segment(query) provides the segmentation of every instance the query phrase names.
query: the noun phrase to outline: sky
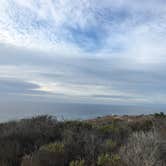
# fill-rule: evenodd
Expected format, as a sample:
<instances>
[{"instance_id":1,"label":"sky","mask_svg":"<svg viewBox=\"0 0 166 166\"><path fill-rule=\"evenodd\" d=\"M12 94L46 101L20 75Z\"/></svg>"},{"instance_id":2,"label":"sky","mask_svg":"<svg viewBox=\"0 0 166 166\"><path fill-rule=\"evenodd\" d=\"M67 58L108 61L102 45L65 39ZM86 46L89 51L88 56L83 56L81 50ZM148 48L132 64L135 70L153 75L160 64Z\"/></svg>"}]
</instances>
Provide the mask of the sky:
<instances>
[{"instance_id":1,"label":"sky","mask_svg":"<svg viewBox=\"0 0 166 166\"><path fill-rule=\"evenodd\" d=\"M166 0L160 0L79 0L0 0L0 101L45 101L54 102L77 103L126 104L166 104L166 5Z\"/></svg>"}]
</instances>

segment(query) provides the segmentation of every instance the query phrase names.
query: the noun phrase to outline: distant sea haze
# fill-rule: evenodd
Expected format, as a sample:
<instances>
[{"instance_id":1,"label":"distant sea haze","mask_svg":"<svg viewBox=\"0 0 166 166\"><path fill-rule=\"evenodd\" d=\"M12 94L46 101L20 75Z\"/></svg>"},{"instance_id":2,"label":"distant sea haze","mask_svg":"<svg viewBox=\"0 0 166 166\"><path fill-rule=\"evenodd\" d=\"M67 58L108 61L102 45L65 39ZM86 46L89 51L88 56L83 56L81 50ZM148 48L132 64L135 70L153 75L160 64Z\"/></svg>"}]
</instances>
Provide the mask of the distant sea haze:
<instances>
[{"instance_id":1,"label":"distant sea haze","mask_svg":"<svg viewBox=\"0 0 166 166\"><path fill-rule=\"evenodd\" d=\"M91 104L61 103L36 102L12 102L8 103L4 102L0 102L0 122L4 122L12 120L16 120L24 118L29 118L33 116L44 115L48 115L55 116L60 120L64 119L69 120L79 120L95 118L102 116L111 115L131 115L148 114L156 112L166 112L165 110L166 106L164 105L160 106L154 105L119 105Z\"/></svg>"}]
</instances>

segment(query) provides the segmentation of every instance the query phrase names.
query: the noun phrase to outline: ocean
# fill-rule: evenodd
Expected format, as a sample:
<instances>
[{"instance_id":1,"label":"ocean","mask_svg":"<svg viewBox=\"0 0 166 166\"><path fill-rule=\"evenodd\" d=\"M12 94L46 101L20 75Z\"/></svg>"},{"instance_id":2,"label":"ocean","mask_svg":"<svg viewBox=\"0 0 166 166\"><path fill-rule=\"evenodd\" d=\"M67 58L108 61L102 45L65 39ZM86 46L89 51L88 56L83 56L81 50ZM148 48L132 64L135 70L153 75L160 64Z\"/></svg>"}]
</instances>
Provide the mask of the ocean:
<instances>
[{"instance_id":1,"label":"ocean","mask_svg":"<svg viewBox=\"0 0 166 166\"><path fill-rule=\"evenodd\" d=\"M57 117L58 120L79 120L90 119L108 115L134 115L145 114L149 114L157 112L165 112L166 114L166 106L164 105L123 105L101 104L96 104L74 103L59 103L39 102L0 102L0 122L4 122L12 120L18 120L24 118L29 118L34 116L43 115L49 115Z\"/></svg>"}]
</instances>

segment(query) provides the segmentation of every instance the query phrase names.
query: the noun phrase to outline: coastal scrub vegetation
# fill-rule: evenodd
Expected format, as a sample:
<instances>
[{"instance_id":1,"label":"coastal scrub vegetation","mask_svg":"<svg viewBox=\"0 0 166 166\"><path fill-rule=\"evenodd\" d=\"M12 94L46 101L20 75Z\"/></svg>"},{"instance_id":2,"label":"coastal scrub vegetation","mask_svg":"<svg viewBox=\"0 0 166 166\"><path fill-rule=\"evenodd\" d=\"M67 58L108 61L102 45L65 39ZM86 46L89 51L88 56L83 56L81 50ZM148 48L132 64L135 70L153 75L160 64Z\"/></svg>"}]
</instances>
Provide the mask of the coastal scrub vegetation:
<instances>
[{"instance_id":1,"label":"coastal scrub vegetation","mask_svg":"<svg viewBox=\"0 0 166 166\"><path fill-rule=\"evenodd\" d=\"M134 166L166 166L166 115L163 113L158 113L153 115L127 116L108 116L106 117L83 121L58 121L55 117L47 116L40 116L29 119L24 119L0 124L0 166Z\"/></svg>"}]
</instances>

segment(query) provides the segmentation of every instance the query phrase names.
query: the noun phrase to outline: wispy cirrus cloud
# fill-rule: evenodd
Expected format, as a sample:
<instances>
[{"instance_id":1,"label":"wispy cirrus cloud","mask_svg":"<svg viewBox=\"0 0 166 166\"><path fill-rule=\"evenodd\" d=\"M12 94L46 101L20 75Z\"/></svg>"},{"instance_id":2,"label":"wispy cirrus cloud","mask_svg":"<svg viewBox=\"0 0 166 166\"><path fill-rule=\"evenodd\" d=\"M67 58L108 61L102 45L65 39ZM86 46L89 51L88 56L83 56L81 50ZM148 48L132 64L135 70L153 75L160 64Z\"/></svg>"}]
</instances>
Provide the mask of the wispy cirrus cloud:
<instances>
[{"instance_id":1,"label":"wispy cirrus cloud","mask_svg":"<svg viewBox=\"0 0 166 166\"><path fill-rule=\"evenodd\" d=\"M158 27L158 31L164 30L164 27L160 27L165 25L165 9L162 1L146 1L143 7L141 1L113 1L115 0L107 1L89 1L85 0L81 1L67 1L69 0L61 1L56 1L50 0L46 1L42 0L38 1L11 0L3 1L1 3L2 13L0 17L1 23L1 40L14 44L23 45L27 47L40 47L44 46L49 48L55 47L55 51L60 47L66 48L68 50L75 50L79 49L92 50L100 48L100 49L105 45L115 48L114 40L120 43L116 44L124 44L121 36L122 34L124 39L129 36L132 31L138 31L140 30L145 31L150 27L150 33L153 29ZM109 38L115 38L110 41ZM157 32L156 28L155 33Z\"/></svg>"},{"instance_id":2,"label":"wispy cirrus cloud","mask_svg":"<svg viewBox=\"0 0 166 166\"><path fill-rule=\"evenodd\" d=\"M23 83L32 84L36 86L29 88L34 92L26 91L30 96L36 94L50 99L54 98L67 101L87 102L126 103L152 103L155 101L159 103L164 103L162 99L165 95L165 88L166 42L166 16L165 1L161 0L157 1L153 0L142 1L120 0L106 0L102 1L94 0L71 1L67 0L31 0L27 1L21 0L1 0L0 5L0 77L11 81L10 87L14 82L11 80L16 80ZM22 90L15 92L20 94ZM26 93L23 88L22 93ZM45 92L44 94L38 92Z\"/></svg>"}]
</instances>

